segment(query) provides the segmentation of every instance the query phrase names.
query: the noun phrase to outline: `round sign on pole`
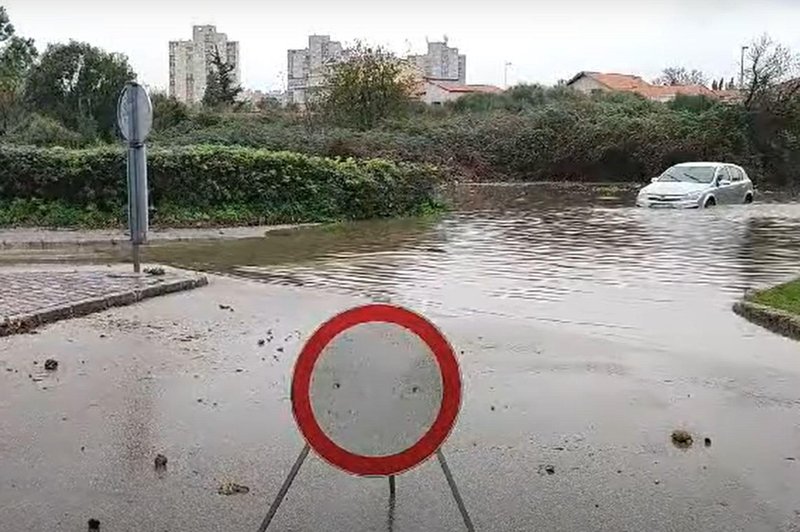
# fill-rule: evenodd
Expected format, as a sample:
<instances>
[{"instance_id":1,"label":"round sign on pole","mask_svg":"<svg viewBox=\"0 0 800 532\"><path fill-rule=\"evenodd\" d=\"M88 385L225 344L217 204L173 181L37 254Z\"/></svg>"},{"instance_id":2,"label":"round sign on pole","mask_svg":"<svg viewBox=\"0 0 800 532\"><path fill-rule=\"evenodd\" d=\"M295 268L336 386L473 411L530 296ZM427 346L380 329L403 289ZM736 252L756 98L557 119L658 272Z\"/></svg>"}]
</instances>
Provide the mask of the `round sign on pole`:
<instances>
[{"instance_id":1,"label":"round sign on pole","mask_svg":"<svg viewBox=\"0 0 800 532\"><path fill-rule=\"evenodd\" d=\"M152 128L153 115L152 104L145 88L134 82L128 82L120 95L117 108L117 119L120 130L124 138L130 142L144 142Z\"/></svg>"},{"instance_id":2,"label":"round sign on pole","mask_svg":"<svg viewBox=\"0 0 800 532\"><path fill-rule=\"evenodd\" d=\"M408 310L391 305L375 304L347 310L324 323L305 344L295 364L291 393L293 412L299 428L310 447L331 464L352 474L366 476L394 475L415 467L436 452L446 439L455 422L461 399L461 380L459 368L453 349L439 330L426 319Z\"/></svg>"}]
</instances>

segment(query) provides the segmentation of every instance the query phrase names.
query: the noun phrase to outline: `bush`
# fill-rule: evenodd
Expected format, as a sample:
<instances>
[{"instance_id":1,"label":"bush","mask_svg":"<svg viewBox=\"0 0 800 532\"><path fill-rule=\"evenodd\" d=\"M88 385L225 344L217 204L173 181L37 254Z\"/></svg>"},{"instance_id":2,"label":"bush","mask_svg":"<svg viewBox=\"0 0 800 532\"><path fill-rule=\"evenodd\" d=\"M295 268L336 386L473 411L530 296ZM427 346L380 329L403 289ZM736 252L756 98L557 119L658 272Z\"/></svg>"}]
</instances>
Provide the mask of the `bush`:
<instances>
[{"instance_id":1,"label":"bush","mask_svg":"<svg viewBox=\"0 0 800 532\"><path fill-rule=\"evenodd\" d=\"M256 115L197 115L176 127L155 133L153 143L159 145L224 144L293 151L316 155L386 159L431 164L448 170L453 175L484 179L515 180L639 181L657 174L673 163L691 160L722 160L742 164L756 180L790 184L796 166L798 133L778 135L773 126L756 121L742 106L726 105L700 97L679 98L669 104L650 101L632 93L606 93L587 96L568 89L526 85L514 87L500 94L470 95L444 106L417 108L402 117L388 119L366 132L318 123L312 128L296 112Z\"/></svg>"},{"instance_id":2,"label":"bush","mask_svg":"<svg viewBox=\"0 0 800 532\"><path fill-rule=\"evenodd\" d=\"M37 114L32 114L24 118L22 122L13 128L4 139L8 143L44 147L59 146L73 148L80 147L85 143L82 135L68 129L55 119Z\"/></svg>"},{"instance_id":3,"label":"bush","mask_svg":"<svg viewBox=\"0 0 800 532\"><path fill-rule=\"evenodd\" d=\"M432 206L437 174L434 168L379 160L327 159L286 152L277 152L237 147L197 146L181 148L149 150L148 171L151 204L154 209L153 223L185 224L191 222L244 224L306 222L412 215ZM111 147L81 150L43 149L0 146L0 210L6 210L5 217L0 216L1 224L36 223L43 219L69 217L70 209L99 213L91 219L124 222L127 198L125 152Z\"/></svg>"}]
</instances>

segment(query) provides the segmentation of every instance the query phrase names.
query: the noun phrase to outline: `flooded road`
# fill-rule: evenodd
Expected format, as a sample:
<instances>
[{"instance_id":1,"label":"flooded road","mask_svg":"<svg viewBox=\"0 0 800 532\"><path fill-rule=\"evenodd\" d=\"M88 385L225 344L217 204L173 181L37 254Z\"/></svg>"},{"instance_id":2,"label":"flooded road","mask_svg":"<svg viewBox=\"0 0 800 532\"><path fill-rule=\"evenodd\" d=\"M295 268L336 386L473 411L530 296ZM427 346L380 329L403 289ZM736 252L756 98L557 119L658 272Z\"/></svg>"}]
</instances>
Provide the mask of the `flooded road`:
<instances>
[{"instance_id":1,"label":"flooded road","mask_svg":"<svg viewBox=\"0 0 800 532\"><path fill-rule=\"evenodd\" d=\"M701 340L715 319L729 320L729 306L748 289L772 284L800 275L800 203L769 203L694 211L658 211L631 208L631 192L548 188L533 186L463 186L454 193L456 209L439 220L377 221L275 233L267 238L151 247L147 259L278 284L349 293L431 309L452 317L523 318L537 322L586 329L603 336L622 337L648 345ZM676 328L682 329L679 339L674 334Z\"/></svg>"},{"instance_id":2,"label":"flooded road","mask_svg":"<svg viewBox=\"0 0 800 532\"><path fill-rule=\"evenodd\" d=\"M444 450L478 530L522 531L537 530L800 530L800 345L740 319L729 307L745 290L800 275L800 203L773 202L681 213L632 209L630 193L616 190L543 189L537 186L479 186L454 190L456 209L438 219L368 222L271 233L266 238L150 245L146 259L223 274L206 288L51 326L38 335L9 337L0 350L0 384L6 392L0 399L0 476L13 484L0 492L0 523L15 522L23 530L77 530L89 515L98 517L111 530L255 530L302 444L288 402L288 383L297 350L314 327L338 311L369 300L390 301L419 310L439 326L458 351L465 388L461 414ZM388 522L386 480L351 478L314 458L302 470L270 530L463 530L440 469L432 461L398 478L398 504ZM32 362L55 353L63 359L56 381L31 385L22 375ZM251 493L228 497L216 493L221 481L245 482ZM690 448L677 448L669 438L675 428L689 430L695 441ZM152 472L153 454L163 451L171 460L163 479ZM269 329L281 345L258 345ZM53 423L60 427L57 437L45 437ZM86 260L108 260L102 251Z\"/></svg>"}]
</instances>

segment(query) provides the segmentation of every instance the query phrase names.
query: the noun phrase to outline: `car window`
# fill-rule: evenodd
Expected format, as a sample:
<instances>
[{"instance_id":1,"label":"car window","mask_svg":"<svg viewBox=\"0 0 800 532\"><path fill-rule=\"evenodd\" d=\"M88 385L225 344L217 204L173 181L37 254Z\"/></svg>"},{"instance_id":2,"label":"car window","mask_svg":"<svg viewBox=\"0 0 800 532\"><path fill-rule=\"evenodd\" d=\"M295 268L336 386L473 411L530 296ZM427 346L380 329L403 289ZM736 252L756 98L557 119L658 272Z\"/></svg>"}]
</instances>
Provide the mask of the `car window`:
<instances>
[{"instance_id":1,"label":"car window","mask_svg":"<svg viewBox=\"0 0 800 532\"><path fill-rule=\"evenodd\" d=\"M724 179L728 180L732 180L730 172L729 172L727 167L723 166L722 166L718 168L717 176L718 180L718 181Z\"/></svg>"},{"instance_id":2,"label":"car window","mask_svg":"<svg viewBox=\"0 0 800 532\"><path fill-rule=\"evenodd\" d=\"M728 169L733 181L735 182L742 181L743 179L743 172L738 168L733 166L729 166Z\"/></svg>"}]
</instances>

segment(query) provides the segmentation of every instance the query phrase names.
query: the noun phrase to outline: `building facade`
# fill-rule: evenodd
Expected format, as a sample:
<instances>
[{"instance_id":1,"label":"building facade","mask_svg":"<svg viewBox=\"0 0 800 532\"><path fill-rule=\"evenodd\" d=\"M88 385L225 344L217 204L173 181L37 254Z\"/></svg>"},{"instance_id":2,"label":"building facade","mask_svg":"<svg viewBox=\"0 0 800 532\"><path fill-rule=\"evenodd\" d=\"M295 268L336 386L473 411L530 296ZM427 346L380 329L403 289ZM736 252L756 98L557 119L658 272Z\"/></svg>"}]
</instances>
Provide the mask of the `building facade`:
<instances>
[{"instance_id":1,"label":"building facade","mask_svg":"<svg viewBox=\"0 0 800 532\"><path fill-rule=\"evenodd\" d=\"M217 32L215 26L211 25L193 26L192 41L170 41L169 46L169 94L180 101L189 104L199 103L203 98L206 87L208 74L212 67L212 59L215 53L219 53L222 60L227 63L235 66L233 73L235 83L240 83L240 68L239 43L235 41L229 41L226 34Z\"/></svg>"},{"instance_id":2,"label":"building facade","mask_svg":"<svg viewBox=\"0 0 800 532\"><path fill-rule=\"evenodd\" d=\"M462 85L466 85L466 56L459 54L459 50L448 46L447 41L440 42L428 42L428 49L426 54L422 55L411 55L407 58L417 69L423 78L435 80L456 82Z\"/></svg>"},{"instance_id":3,"label":"building facade","mask_svg":"<svg viewBox=\"0 0 800 532\"><path fill-rule=\"evenodd\" d=\"M310 91L323 85L330 65L340 59L343 53L343 48L340 42L331 40L329 35L310 35L308 39L308 48L288 50L287 65L287 86L286 103L302 105L306 103Z\"/></svg>"}]
</instances>

